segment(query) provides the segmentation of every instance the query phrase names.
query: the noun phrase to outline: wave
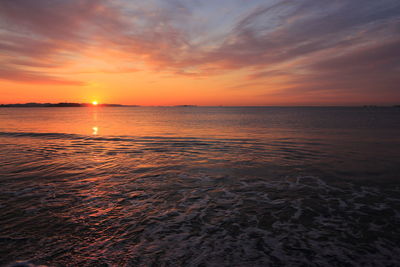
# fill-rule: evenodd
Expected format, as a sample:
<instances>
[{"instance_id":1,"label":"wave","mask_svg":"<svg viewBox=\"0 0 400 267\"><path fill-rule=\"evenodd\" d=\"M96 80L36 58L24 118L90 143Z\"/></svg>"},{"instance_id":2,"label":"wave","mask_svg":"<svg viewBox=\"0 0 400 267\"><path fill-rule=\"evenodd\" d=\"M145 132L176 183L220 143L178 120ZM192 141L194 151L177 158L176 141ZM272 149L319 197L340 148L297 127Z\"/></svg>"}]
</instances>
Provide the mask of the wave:
<instances>
[{"instance_id":1,"label":"wave","mask_svg":"<svg viewBox=\"0 0 400 267\"><path fill-rule=\"evenodd\" d=\"M162 213L149 219L148 223L152 227L147 227L142 234L145 238L131 251L131 263L143 266L168 262L176 262L180 265L193 266L201 265L218 266L264 266L268 265L281 266L336 266L347 264L354 266L386 266L395 265L400 259L399 255L400 251L395 239L388 236L388 230L399 222L400 214L395 208L400 199L388 201L377 188L362 187L358 188L349 184L343 187L329 185L317 177L301 176L274 182L243 182L233 188L199 188L183 193L179 204L169 209L164 209ZM158 251L166 251L157 261L153 258L139 255L154 255ZM203 177L203 182L213 179L209 177ZM387 215L382 219L382 213Z\"/></svg>"},{"instance_id":2,"label":"wave","mask_svg":"<svg viewBox=\"0 0 400 267\"><path fill-rule=\"evenodd\" d=\"M75 138L79 139L84 137L79 135L74 134L58 133L47 133L29 132L0 132L0 136L11 137L34 137L53 138Z\"/></svg>"},{"instance_id":3,"label":"wave","mask_svg":"<svg viewBox=\"0 0 400 267\"><path fill-rule=\"evenodd\" d=\"M243 179L230 183L216 181L224 177L182 174L173 179L169 176L146 176L131 185L135 190L124 193L120 190L109 192L114 198L104 197L99 193L95 196L83 194L77 207L64 208L63 218L69 218L62 231L54 242L54 262L84 266L121 264L131 266L162 266L171 264L181 266L386 266L395 266L400 260L400 250L395 232L400 219L400 214L396 207L400 202L398 188L385 192L377 188L364 186L358 187L351 184L330 185L316 176L291 176L278 181L249 180ZM79 248L83 254L76 254L69 262L58 254L65 249L58 246ZM71 235L95 235L76 244L74 239L69 239ZM34 263L52 263L40 259L51 257L48 253L42 256L37 252ZM38 193L30 190L22 192L19 198ZM82 232L74 233L68 227L78 227ZM89 221L92 230L84 228Z\"/></svg>"},{"instance_id":4,"label":"wave","mask_svg":"<svg viewBox=\"0 0 400 267\"><path fill-rule=\"evenodd\" d=\"M0 136L11 137L27 137L38 138L61 139L83 139L88 140L111 141L140 141L165 140L170 141L177 140L182 141L205 140L214 140L216 141L221 140L229 142L242 142L257 141L257 139L245 138L216 138L210 137L206 138L190 137L182 136L184 137L168 136L107 136L103 136L83 135L79 134L57 133L51 133L29 132L0 132Z\"/></svg>"}]
</instances>

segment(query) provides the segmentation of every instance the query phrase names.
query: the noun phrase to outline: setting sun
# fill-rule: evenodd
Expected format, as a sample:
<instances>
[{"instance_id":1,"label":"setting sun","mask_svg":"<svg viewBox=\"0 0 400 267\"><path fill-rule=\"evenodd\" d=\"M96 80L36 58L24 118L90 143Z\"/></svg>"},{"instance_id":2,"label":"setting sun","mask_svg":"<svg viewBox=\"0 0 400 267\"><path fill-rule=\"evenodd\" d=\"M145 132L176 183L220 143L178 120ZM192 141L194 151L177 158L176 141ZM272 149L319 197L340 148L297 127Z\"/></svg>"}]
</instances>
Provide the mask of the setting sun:
<instances>
[{"instance_id":1,"label":"setting sun","mask_svg":"<svg viewBox=\"0 0 400 267\"><path fill-rule=\"evenodd\" d=\"M98 105L98 101L92 101L92 105L97 106Z\"/></svg>"}]
</instances>

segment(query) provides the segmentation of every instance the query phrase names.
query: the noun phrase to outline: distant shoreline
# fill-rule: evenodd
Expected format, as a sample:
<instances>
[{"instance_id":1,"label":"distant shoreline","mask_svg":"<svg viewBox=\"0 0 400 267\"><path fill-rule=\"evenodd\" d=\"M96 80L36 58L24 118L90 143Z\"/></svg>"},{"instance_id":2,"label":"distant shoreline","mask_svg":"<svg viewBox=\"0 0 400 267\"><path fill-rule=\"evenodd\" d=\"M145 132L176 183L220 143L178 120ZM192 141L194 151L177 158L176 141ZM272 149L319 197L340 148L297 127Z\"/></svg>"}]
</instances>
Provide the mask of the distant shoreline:
<instances>
[{"instance_id":1,"label":"distant shoreline","mask_svg":"<svg viewBox=\"0 0 400 267\"><path fill-rule=\"evenodd\" d=\"M307 108L319 108L323 107L328 108L340 108L349 107L366 108L370 109L371 108L400 108L400 105L364 105L342 106L323 106L317 105L285 106L234 106L209 106L187 105L180 105L160 106L156 105L156 106L129 105L115 104L100 104L94 105L91 103L70 103L66 102L56 103L36 103L26 103L4 104L0 104L0 108L27 108L60 107L120 107L177 107L182 108L205 107L223 107L230 108L228 107L234 108L233 107L237 108L242 107L242 108L249 107L259 108L272 107L277 107L300 108L300 107Z\"/></svg>"},{"instance_id":2,"label":"distant shoreline","mask_svg":"<svg viewBox=\"0 0 400 267\"><path fill-rule=\"evenodd\" d=\"M16 107L21 108L48 107L93 107L97 106L102 107L134 107L139 105L131 105L111 104L99 104L95 105L88 103L70 103L64 102L66 103L34 103L14 104L0 104L0 108L3 107Z\"/></svg>"}]
</instances>

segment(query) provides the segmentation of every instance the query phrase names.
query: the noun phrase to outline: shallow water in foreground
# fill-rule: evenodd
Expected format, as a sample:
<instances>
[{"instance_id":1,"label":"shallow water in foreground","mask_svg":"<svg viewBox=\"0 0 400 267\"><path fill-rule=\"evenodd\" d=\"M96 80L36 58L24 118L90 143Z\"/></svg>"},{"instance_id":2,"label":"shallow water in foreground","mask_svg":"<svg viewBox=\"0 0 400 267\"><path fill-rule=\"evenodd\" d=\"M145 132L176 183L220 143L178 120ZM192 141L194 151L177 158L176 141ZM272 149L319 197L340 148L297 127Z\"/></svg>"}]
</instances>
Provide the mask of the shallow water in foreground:
<instances>
[{"instance_id":1,"label":"shallow water in foreground","mask_svg":"<svg viewBox=\"0 0 400 267\"><path fill-rule=\"evenodd\" d=\"M396 266L400 260L400 139L400 110L395 108L214 108L199 107L177 108L0 108L0 265L20 260L53 266L281 266Z\"/></svg>"}]
</instances>

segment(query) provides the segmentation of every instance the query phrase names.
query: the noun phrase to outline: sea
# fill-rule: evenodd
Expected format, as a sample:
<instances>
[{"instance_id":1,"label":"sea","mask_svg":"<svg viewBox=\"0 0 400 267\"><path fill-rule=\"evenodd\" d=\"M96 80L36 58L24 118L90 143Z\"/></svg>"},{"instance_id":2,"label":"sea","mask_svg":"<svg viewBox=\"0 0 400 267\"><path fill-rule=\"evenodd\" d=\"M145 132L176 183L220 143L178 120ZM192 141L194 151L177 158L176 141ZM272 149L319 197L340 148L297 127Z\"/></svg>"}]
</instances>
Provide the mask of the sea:
<instances>
[{"instance_id":1,"label":"sea","mask_svg":"<svg viewBox=\"0 0 400 267\"><path fill-rule=\"evenodd\" d=\"M400 108L390 107L99 107L0 108L0 266L292 266L400 266Z\"/></svg>"}]
</instances>

